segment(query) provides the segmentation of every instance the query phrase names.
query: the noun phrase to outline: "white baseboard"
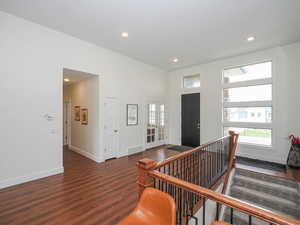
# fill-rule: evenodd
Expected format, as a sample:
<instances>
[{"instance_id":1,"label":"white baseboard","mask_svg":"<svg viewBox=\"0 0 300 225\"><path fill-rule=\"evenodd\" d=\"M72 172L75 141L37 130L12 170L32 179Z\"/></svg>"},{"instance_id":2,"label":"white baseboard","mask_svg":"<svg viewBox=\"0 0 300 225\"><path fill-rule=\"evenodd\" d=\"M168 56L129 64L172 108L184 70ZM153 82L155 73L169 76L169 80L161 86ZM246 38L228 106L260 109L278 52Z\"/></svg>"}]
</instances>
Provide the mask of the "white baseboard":
<instances>
[{"instance_id":1,"label":"white baseboard","mask_svg":"<svg viewBox=\"0 0 300 225\"><path fill-rule=\"evenodd\" d=\"M118 154L118 158L128 156L128 152L121 152Z\"/></svg>"},{"instance_id":2,"label":"white baseboard","mask_svg":"<svg viewBox=\"0 0 300 225\"><path fill-rule=\"evenodd\" d=\"M2 181L0 181L0 189L15 185L31 181L42 178L54 175L59 174L64 172L64 168L62 167L58 168L55 168L43 171L37 172L22 176L19 177L6 179Z\"/></svg>"},{"instance_id":3,"label":"white baseboard","mask_svg":"<svg viewBox=\"0 0 300 225\"><path fill-rule=\"evenodd\" d=\"M127 154L130 155L138 153L144 151L144 146L143 145L139 145L137 146L129 147L127 150Z\"/></svg>"},{"instance_id":4,"label":"white baseboard","mask_svg":"<svg viewBox=\"0 0 300 225\"><path fill-rule=\"evenodd\" d=\"M101 162L103 161L100 158L100 157L97 156L82 149L72 145L69 145L69 149L88 158L98 163Z\"/></svg>"}]
</instances>

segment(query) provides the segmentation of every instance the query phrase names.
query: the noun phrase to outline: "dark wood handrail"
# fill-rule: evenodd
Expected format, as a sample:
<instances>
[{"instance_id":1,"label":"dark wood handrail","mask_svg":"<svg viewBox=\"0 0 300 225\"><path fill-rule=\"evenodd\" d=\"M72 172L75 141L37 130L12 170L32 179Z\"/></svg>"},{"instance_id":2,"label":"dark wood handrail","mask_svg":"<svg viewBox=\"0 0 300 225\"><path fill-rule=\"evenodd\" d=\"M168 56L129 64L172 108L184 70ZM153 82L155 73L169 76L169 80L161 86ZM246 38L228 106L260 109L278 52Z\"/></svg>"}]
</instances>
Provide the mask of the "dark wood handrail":
<instances>
[{"instance_id":1,"label":"dark wood handrail","mask_svg":"<svg viewBox=\"0 0 300 225\"><path fill-rule=\"evenodd\" d=\"M158 162L154 168L155 169L157 169L166 165L169 164L169 163L185 157L186 156L198 151L203 150L208 146L212 144L222 140L223 139L227 138L230 136L226 136L209 142L199 146L192 149L178 154L170 157L160 162Z\"/></svg>"},{"instance_id":2,"label":"dark wood handrail","mask_svg":"<svg viewBox=\"0 0 300 225\"><path fill-rule=\"evenodd\" d=\"M211 190L179 179L159 172L154 170L148 172L149 176L162 180L188 191L200 196L204 197L224 205L228 206L237 210L253 216L258 218L262 220L273 224L288 225L300 225L300 221L292 218L277 214L271 211L257 207L253 205L225 195Z\"/></svg>"},{"instance_id":3,"label":"dark wood handrail","mask_svg":"<svg viewBox=\"0 0 300 225\"><path fill-rule=\"evenodd\" d=\"M222 194L225 194L227 189L228 184L230 175L232 170L235 166L235 157L237 149L238 142L239 136L240 135L233 132L234 131L229 131L229 133L231 137L231 148L229 160L229 166L227 171L226 176L224 180L224 184L222 190Z\"/></svg>"}]
</instances>

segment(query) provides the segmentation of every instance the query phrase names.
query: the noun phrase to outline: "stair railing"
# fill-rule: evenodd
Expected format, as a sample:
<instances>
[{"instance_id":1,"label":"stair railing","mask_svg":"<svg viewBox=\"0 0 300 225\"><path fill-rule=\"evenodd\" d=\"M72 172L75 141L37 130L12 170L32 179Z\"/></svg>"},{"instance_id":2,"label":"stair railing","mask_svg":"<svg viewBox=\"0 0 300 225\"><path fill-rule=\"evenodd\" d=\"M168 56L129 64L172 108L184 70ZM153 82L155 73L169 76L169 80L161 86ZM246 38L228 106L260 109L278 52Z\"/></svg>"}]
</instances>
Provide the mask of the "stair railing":
<instances>
[{"instance_id":1,"label":"stair railing","mask_svg":"<svg viewBox=\"0 0 300 225\"><path fill-rule=\"evenodd\" d=\"M193 215L202 207L203 212L202 223L205 225L206 213L206 200L209 199L216 202L216 218L219 219L219 209L221 204L231 208L231 223L233 220L233 210L237 210L245 213L249 215L249 224L252 224L252 216L259 218L272 224L281 224L283 225L300 224L299 221L279 215L270 211L262 209L230 197L224 195L226 190L230 173L235 163L235 155L237 147L238 135L233 132L229 132L230 135L208 143L169 158L158 163L150 159L142 159L137 163L138 171L138 176L139 194L141 194L146 187L153 187L170 194L174 199L177 207L176 216L176 223L179 225L186 225L191 218L195 219L197 225L199 220ZM218 193L212 190L223 181L223 186L222 193Z\"/></svg>"},{"instance_id":2,"label":"stair railing","mask_svg":"<svg viewBox=\"0 0 300 225\"><path fill-rule=\"evenodd\" d=\"M164 187L164 182L150 178L148 172L151 171L155 171L178 178L178 179L186 181L193 184L212 189L218 186L222 181L227 184L227 179L229 178L229 174L234 163L233 157L234 157L237 146L238 135L231 131L229 135L182 153L176 155L158 163L149 159L143 159L138 162L139 174L138 183L140 187L139 192L142 193L145 187L152 186L163 191ZM175 199L179 196L174 196L175 200L178 204L177 207L177 217L180 220L190 220L202 205L201 198L193 193L189 193L187 197L187 195L180 196L182 199ZM184 202L184 204L179 204L179 202Z\"/></svg>"},{"instance_id":3,"label":"stair railing","mask_svg":"<svg viewBox=\"0 0 300 225\"><path fill-rule=\"evenodd\" d=\"M270 223L271 225L275 224L284 225L300 225L300 221L294 219L289 217L284 216L262 208L257 207L253 205L239 200L214 191L210 189L196 185L169 175L153 170L148 172L149 177L157 182L161 182L162 187L161 190L171 195L175 200L177 207L177 211L184 209L186 203L183 199L189 199L192 193L202 201L202 206L201 210L203 210L202 217L202 223L203 225L207 224L206 217L206 202L208 199L212 201L218 203L215 205L223 205L229 207L231 210L230 217L230 221L233 225L233 211L235 210L239 211L248 215L248 224L252 224L253 216L263 221ZM178 218L177 216L177 224L181 225L184 224L188 224L188 219L183 220L184 217Z\"/></svg>"}]
</instances>

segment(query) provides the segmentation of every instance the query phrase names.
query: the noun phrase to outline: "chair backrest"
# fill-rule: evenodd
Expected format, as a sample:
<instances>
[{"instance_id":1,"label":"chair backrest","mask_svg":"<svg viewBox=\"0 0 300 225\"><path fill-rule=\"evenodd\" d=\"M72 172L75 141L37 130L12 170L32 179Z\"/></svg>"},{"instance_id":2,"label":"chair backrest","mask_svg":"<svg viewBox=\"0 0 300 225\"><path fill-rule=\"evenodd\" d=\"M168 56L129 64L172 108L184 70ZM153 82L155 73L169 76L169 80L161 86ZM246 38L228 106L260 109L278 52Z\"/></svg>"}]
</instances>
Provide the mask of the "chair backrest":
<instances>
[{"instance_id":1,"label":"chair backrest","mask_svg":"<svg viewBox=\"0 0 300 225\"><path fill-rule=\"evenodd\" d=\"M142 211L151 213L154 216L162 221L162 224L171 225L175 225L176 223L176 208L174 199L169 195L163 192L153 188L146 188L143 193L137 206Z\"/></svg>"}]
</instances>

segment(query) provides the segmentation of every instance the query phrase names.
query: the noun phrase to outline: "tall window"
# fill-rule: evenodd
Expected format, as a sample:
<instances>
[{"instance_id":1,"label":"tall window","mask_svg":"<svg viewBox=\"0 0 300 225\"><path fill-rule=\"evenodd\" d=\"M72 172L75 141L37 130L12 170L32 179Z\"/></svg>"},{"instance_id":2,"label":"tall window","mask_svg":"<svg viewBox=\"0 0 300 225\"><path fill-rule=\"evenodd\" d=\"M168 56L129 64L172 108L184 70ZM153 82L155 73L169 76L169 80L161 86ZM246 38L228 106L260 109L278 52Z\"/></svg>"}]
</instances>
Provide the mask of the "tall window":
<instances>
[{"instance_id":1,"label":"tall window","mask_svg":"<svg viewBox=\"0 0 300 225\"><path fill-rule=\"evenodd\" d=\"M183 87L186 88L199 88L200 86L200 74L194 74L196 75L192 75L184 76L183 79Z\"/></svg>"},{"instance_id":2,"label":"tall window","mask_svg":"<svg viewBox=\"0 0 300 225\"><path fill-rule=\"evenodd\" d=\"M232 68L223 70L223 130L226 135L230 129L240 134L239 142L244 143L268 146L272 146L272 62L265 62L262 63L239 67Z\"/></svg>"}]
</instances>

